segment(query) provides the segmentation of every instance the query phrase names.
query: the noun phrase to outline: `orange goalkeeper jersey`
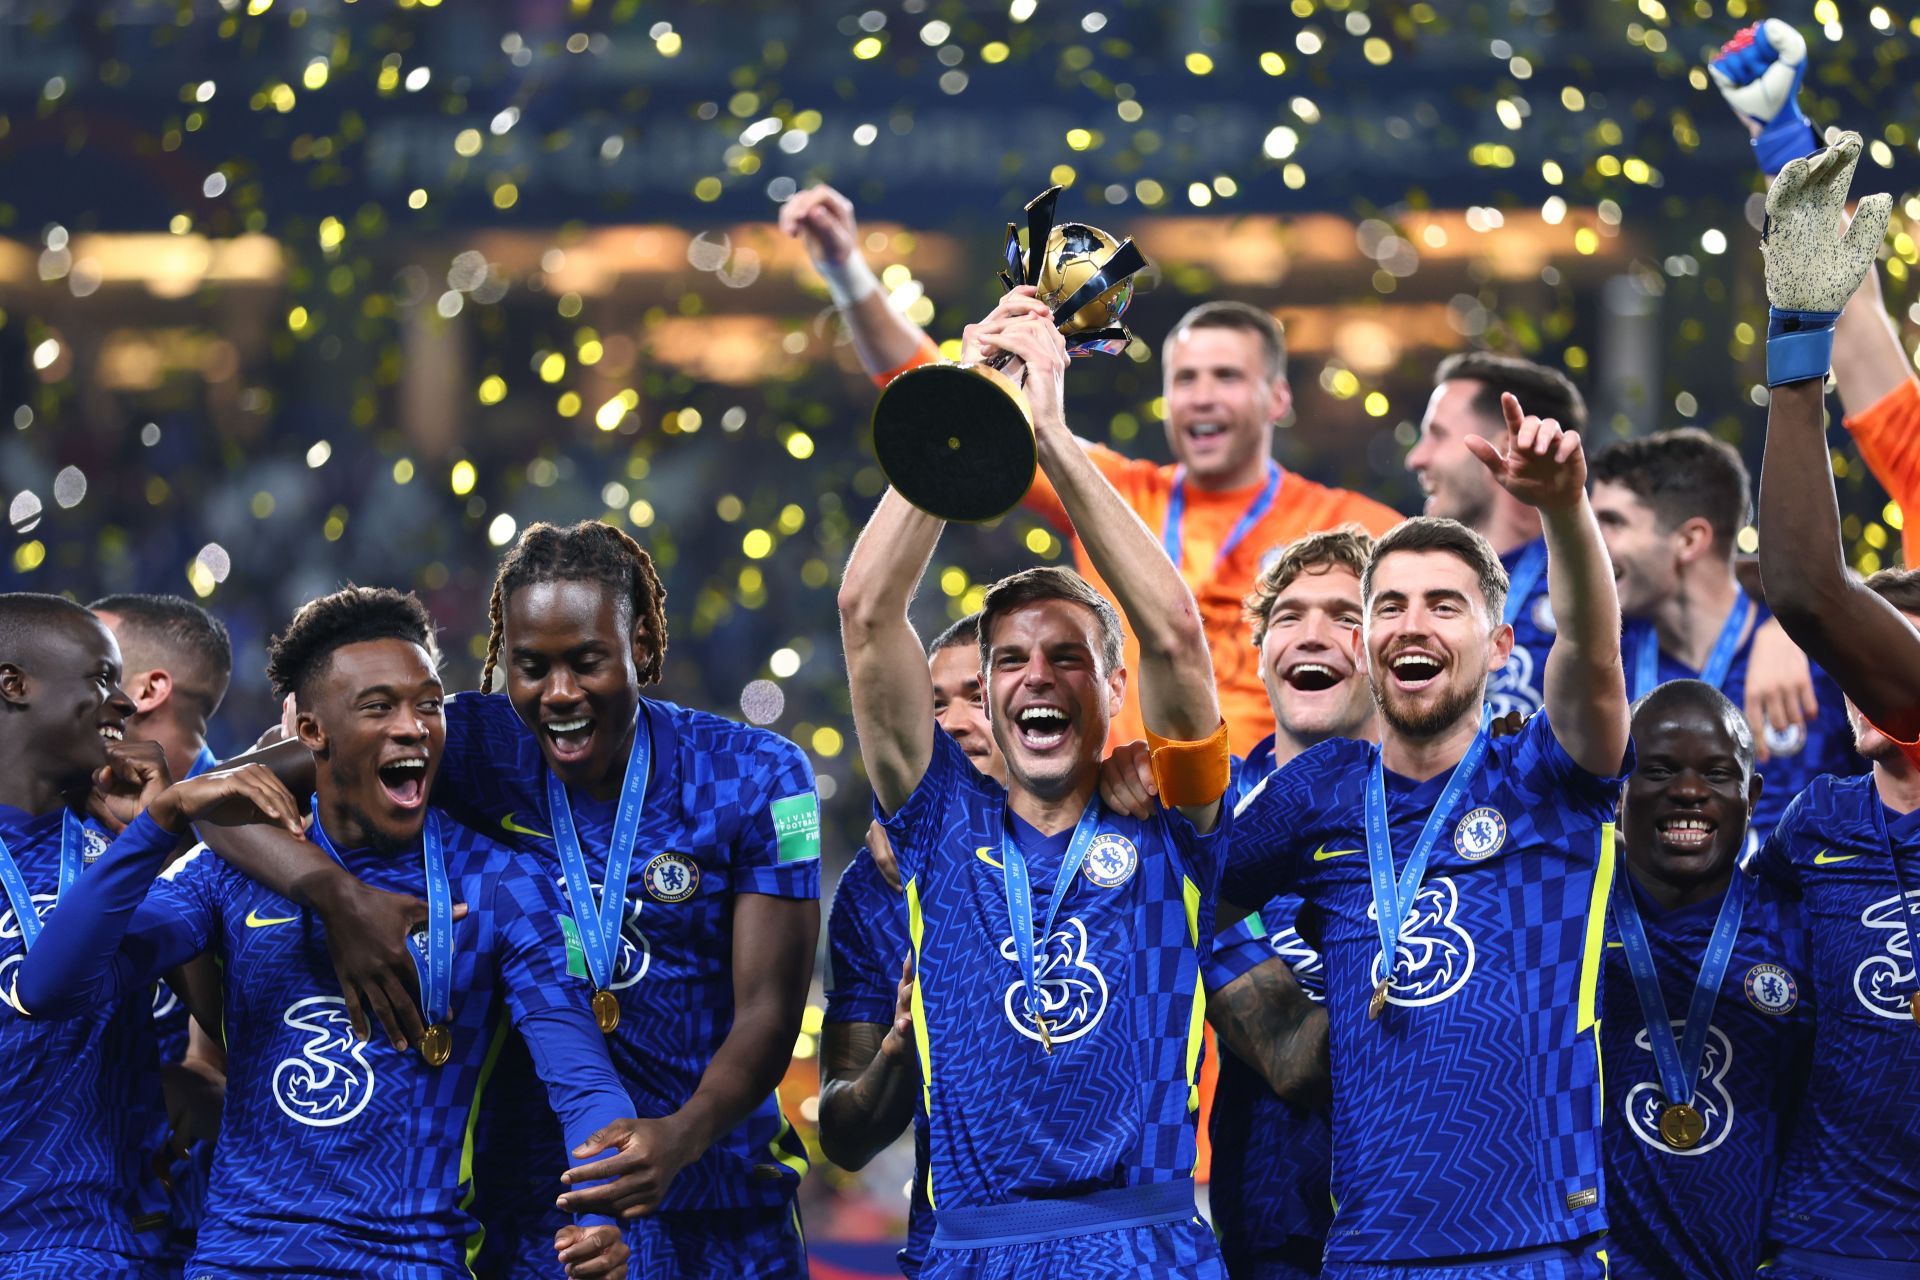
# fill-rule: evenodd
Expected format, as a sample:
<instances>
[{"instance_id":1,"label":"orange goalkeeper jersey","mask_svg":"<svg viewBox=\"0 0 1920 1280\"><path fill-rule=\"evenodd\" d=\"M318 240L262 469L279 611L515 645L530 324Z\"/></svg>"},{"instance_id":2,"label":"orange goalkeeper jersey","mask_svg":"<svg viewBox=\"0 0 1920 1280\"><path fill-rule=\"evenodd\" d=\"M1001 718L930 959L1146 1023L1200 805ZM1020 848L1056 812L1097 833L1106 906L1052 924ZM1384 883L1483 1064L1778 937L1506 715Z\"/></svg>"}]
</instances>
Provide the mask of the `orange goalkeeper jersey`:
<instances>
[{"instance_id":1,"label":"orange goalkeeper jersey","mask_svg":"<svg viewBox=\"0 0 1920 1280\"><path fill-rule=\"evenodd\" d=\"M1845 426L1853 436L1871 472L1902 509L1904 562L1909 568L1920 566L1916 553L1920 551L1920 380L1909 378L1861 414L1845 419Z\"/></svg>"}]
</instances>

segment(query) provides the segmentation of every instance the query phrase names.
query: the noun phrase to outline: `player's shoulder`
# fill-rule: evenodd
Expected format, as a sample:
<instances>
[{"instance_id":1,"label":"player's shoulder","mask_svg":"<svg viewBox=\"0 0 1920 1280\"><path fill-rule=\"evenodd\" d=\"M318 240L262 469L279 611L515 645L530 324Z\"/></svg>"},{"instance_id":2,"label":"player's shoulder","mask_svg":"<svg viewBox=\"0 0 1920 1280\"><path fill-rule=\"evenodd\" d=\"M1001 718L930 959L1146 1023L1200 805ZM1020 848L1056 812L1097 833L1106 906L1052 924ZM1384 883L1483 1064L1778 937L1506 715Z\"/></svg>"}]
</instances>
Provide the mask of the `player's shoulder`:
<instances>
[{"instance_id":1,"label":"player's shoulder","mask_svg":"<svg viewBox=\"0 0 1920 1280\"><path fill-rule=\"evenodd\" d=\"M1346 523L1358 523L1374 536L1380 536L1405 519L1402 513L1373 498L1359 492L1324 483L1290 471L1278 504L1296 512L1310 508L1308 523L1312 529L1333 528Z\"/></svg>"},{"instance_id":2,"label":"player's shoulder","mask_svg":"<svg viewBox=\"0 0 1920 1280\"><path fill-rule=\"evenodd\" d=\"M1234 821L1242 824L1263 814L1320 796L1324 799L1341 793L1328 788L1357 774L1363 775L1371 761L1372 747L1369 742L1334 737L1316 744L1260 778L1251 780L1235 807Z\"/></svg>"},{"instance_id":3,"label":"player's shoulder","mask_svg":"<svg viewBox=\"0 0 1920 1280\"><path fill-rule=\"evenodd\" d=\"M858 919L865 920L896 909L901 901L901 894L887 882L868 849L863 846L845 868L837 881L830 910L830 918L840 920Z\"/></svg>"},{"instance_id":4,"label":"player's shoulder","mask_svg":"<svg viewBox=\"0 0 1920 1280\"><path fill-rule=\"evenodd\" d=\"M207 891L225 894L253 887L254 882L202 843L197 843L167 864L159 876L159 883L182 889L197 887Z\"/></svg>"},{"instance_id":5,"label":"player's shoulder","mask_svg":"<svg viewBox=\"0 0 1920 1280\"><path fill-rule=\"evenodd\" d=\"M488 832L465 821L453 811L436 806L429 810L429 821L434 823L450 870L459 867L468 872L496 872L509 865L517 865L520 856L514 847Z\"/></svg>"},{"instance_id":6,"label":"player's shoulder","mask_svg":"<svg viewBox=\"0 0 1920 1280\"><path fill-rule=\"evenodd\" d=\"M1788 804L1774 830L1775 839L1790 843L1819 838L1839 838L1860 834L1872 824L1871 804L1878 802L1870 774L1842 775L1822 774L1812 779Z\"/></svg>"},{"instance_id":7,"label":"player's shoulder","mask_svg":"<svg viewBox=\"0 0 1920 1280\"><path fill-rule=\"evenodd\" d=\"M448 695L442 702L443 712L449 726L503 736L511 735L516 737L526 732L524 724L505 694L467 690Z\"/></svg>"},{"instance_id":8,"label":"player's shoulder","mask_svg":"<svg viewBox=\"0 0 1920 1280\"><path fill-rule=\"evenodd\" d=\"M662 700L647 699L646 710L670 728L684 758L730 764L734 772L750 769L772 772L806 762L805 753L796 744L772 730L736 721L713 713Z\"/></svg>"}]
</instances>

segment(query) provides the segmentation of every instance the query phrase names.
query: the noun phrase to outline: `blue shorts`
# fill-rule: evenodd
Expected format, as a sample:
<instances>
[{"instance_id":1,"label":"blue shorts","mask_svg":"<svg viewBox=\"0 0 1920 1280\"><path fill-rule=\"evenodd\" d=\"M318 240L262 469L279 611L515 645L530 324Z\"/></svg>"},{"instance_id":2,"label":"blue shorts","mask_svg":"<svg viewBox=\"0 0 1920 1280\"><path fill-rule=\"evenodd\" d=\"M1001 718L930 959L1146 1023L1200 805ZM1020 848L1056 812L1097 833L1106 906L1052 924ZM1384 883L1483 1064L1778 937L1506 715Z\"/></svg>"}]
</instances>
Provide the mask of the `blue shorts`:
<instances>
[{"instance_id":1,"label":"blue shorts","mask_svg":"<svg viewBox=\"0 0 1920 1280\"><path fill-rule=\"evenodd\" d=\"M46 1280L50 1277L87 1277L92 1280L153 1280L148 1260L106 1251L75 1248L50 1248L52 1249L0 1252L0 1280Z\"/></svg>"},{"instance_id":2,"label":"blue shorts","mask_svg":"<svg viewBox=\"0 0 1920 1280\"><path fill-rule=\"evenodd\" d=\"M1757 1280L1894 1280L1920 1274L1920 1267L1910 1261L1891 1261L1876 1259L1856 1259L1799 1250L1785 1249L1755 1272Z\"/></svg>"},{"instance_id":3,"label":"blue shorts","mask_svg":"<svg viewBox=\"0 0 1920 1280\"><path fill-rule=\"evenodd\" d=\"M663 1211L621 1223L623 1235L631 1253L627 1274L635 1280L800 1280L809 1276L803 1235L795 1205L777 1207ZM555 1280L563 1275L553 1247L553 1231L569 1219L550 1215L533 1221L528 1228L491 1240L475 1273L484 1280Z\"/></svg>"},{"instance_id":4,"label":"blue shorts","mask_svg":"<svg viewBox=\"0 0 1920 1280\"><path fill-rule=\"evenodd\" d=\"M1373 1263L1327 1263L1321 1272L1322 1280L1608 1280L1605 1244L1588 1239L1577 1245L1529 1250L1479 1261L1467 1260L1432 1265L1419 1262Z\"/></svg>"},{"instance_id":5,"label":"blue shorts","mask_svg":"<svg viewBox=\"0 0 1920 1280\"><path fill-rule=\"evenodd\" d=\"M1228 1280L1213 1234L1198 1216L1181 1221L1111 1230L1035 1242L966 1249L933 1246L920 1273L920 1280L1034 1280L1038 1277L1070 1277L1075 1280Z\"/></svg>"}]
</instances>

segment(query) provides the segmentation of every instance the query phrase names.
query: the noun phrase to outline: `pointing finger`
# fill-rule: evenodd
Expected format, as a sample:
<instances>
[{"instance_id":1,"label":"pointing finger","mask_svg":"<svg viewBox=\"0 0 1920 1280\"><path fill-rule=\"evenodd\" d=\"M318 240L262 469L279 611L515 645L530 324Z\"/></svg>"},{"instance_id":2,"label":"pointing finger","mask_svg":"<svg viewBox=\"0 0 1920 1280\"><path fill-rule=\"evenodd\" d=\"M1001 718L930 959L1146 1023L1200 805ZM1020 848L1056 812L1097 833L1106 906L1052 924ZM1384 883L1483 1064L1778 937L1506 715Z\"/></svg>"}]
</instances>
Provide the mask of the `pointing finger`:
<instances>
[{"instance_id":1,"label":"pointing finger","mask_svg":"<svg viewBox=\"0 0 1920 1280\"><path fill-rule=\"evenodd\" d=\"M1510 392L1503 392L1501 398L1501 406L1508 432L1517 434L1521 427L1525 416L1516 396Z\"/></svg>"}]
</instances>

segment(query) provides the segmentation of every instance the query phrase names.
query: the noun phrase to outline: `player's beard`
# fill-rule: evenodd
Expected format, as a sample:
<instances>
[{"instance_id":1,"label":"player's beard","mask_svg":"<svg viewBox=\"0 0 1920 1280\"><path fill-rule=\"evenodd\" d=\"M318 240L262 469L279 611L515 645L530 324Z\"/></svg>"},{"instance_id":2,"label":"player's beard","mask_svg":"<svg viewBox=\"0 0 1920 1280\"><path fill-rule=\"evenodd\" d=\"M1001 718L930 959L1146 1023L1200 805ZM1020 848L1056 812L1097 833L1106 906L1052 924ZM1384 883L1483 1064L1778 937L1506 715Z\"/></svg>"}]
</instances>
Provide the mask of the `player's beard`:
<instances>
[{"instance_id":1,"label":"player's beard","mask_svg":"<svg viewBox=\"0 0 1920 1280\"><path fill-rule=\"evenodd\" d=\"M1484 681L1463 685L1449 685L1441 698L1422 709L1413 709L1402 704L1396 705L1394 692L1373 680L1374 699L1387 725L1398 735L1406 739L1425 740L1438 736L1458 723L1464 716L1477 712L1484 690Z\"/></svg>"}]
</instances>

